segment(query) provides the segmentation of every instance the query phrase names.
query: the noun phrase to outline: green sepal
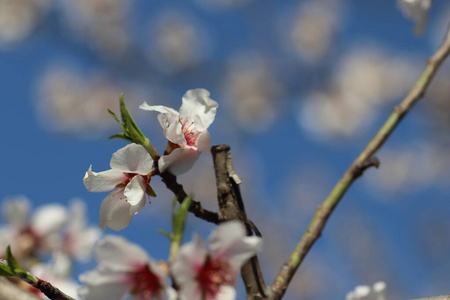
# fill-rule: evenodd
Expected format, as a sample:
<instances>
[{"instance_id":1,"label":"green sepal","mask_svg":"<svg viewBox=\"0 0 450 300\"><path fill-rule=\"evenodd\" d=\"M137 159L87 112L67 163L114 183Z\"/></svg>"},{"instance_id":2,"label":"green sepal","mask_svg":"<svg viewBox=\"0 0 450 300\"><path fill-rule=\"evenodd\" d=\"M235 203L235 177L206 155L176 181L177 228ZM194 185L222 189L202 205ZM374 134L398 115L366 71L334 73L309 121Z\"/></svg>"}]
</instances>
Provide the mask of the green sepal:
<instances>
[{"instance_id":1,"label":"green sepal","mask_svg":"<svg viewBox=\"0 0 450 300\"><path fill-rule=\"evenodd\" d=\"M146 191L147 195L149 195L151 197L157 197L157 195L155 191L151 185L149 185L151 184L147 185Z\"/></svg>"}]
</instances>

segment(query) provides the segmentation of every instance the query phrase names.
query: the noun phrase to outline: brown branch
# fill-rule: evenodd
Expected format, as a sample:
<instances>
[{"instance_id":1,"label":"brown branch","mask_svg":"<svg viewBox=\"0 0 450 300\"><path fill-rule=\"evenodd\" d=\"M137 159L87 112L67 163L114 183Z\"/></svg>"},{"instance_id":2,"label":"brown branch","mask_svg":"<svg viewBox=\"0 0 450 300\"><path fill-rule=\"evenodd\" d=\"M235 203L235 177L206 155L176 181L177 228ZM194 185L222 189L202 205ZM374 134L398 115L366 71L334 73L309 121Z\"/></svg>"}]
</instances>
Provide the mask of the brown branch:
<instances>
[{"instance_id":1,"label":"brown branch","mask_svg":"<svg viewBox=\"0 0 450 300\"><path fill-rule=\"evenodd\" d=\"M417 82L403 101L397 106L377 133L343 175L325 200L318 208L313 219L296 247L280 270L272 285L275 295L274 299L281 299L284 294L296 271L311 248L320 236L325 225L328 219L345 193L354 181L369 167L377 165L373 161L371 162L373 156L385 142L404 116L418 100L422 98L437 71L442 63L449 54L450 50L450 30L448 30L443 43L433 56L430 57L424 70Z\"/></svg>"},{"instance_id":2,"label":"brown branch","mask_svg":"<svg viewBox=\"0 0 450 300\"><path fill-rule=\"evenodd\" d=\"M245 226L249 236L253 233L260 235L259 231L253 223L247 218L243 201L241 195L239 185L241 181L234 169L231 158L230 147L226 145L221 145L217 146L213 146L211 151L212 153L215 171L218 197L219 209L218 215L221 222L232 220L240 220ZM271 294L271 290L265 282L263 276L257 256L256 255L241 267L241 273L246 289L247 299L268 299Z\"/></svg>"},{"instance_id":3,"label":"brown branch","mask_svg":"<svg viewBox=\"0 0 450 300\"><path fill-rule=\"evenodd\" d=\"M53 300L75 300L75 299L67 295L57 288L55 287L50 283L44 280L38 278L38 279L37 283L33 284L34 287L38 289L50 299Z\"/></svg>"},{"instance_id":4,"label":"brown branch","mask_svg":"<svg viewBox=\"0 0 450 300\"><path fill-rule=\"evenodd\" d=\"M176 176L171 173L167 171L158 175L160 175L167 188L173 192L176 197L178 202L181 204L184 199L188 196L184 190L183 186L177 182ZM192 202L189 209L189 212L193 213L196 217L215 224L219 223L219 218L218 213L207 210L202 207L201 203L192 199Z\"/></svg>"}]
</instances>

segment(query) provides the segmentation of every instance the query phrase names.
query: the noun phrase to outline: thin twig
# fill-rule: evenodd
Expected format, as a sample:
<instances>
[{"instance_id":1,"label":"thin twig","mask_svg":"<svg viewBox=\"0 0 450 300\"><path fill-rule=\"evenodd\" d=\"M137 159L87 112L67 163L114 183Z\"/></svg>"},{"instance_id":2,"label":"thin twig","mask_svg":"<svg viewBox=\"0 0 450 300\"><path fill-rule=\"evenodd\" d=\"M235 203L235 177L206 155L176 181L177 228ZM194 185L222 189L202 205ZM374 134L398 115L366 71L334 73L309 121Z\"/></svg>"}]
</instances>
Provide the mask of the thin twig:
<instances>
[{"instance_id":1,"label":"thin twig","mask_svg":"<svg viewBox=\"0 0 450 300\"><path fill-rule=\"evenodd\" d=\"M221 222L238 219L245 225L248 235L252 235L253 231L256 235L260 235L259 231L255 225L247 218L243 201L240 191L239 184L241 181L239 177L236 173L232 164L230 151L230 147L226 145L213 146L211 152L212 152L215 172L219 207L219 218ZM256 255L245 263L241 269L241 273L246 289L247 299L251 300L264 299L268 299L271 294L271 290L265 282L263 276L257 256Z\"/></svg>"},{"instance_id":2,"label":"thin twig","mask_svg":"<svg viewBox=\"0 0 450 300\"><path fill-rule=\"evenodd\" d=\"M343 175L325 200L318 208L309 226L294 250L289 257L280 270L272 285L275 297L272 299L281 299L283 296L296 271L315 242L319 238L328 219L343 196L355 179L362 175L366 169L374 164L370 162L373 156L379 149L397 126L403 117L420 98L422 98L437 71L442 63L449 54L450 50L450 30L448 30L443 43L433 56L430 57L426 66L420 77L404 100L396 107L380 129L360 154Z\"/></svg>"},{"instance_id":3,"label":"thin twig","mask_svg":"<svg viewBox=\"0 0 450 300\"><path fill-rule=\"evenodd\" d=\"M181 204L184 199L188 196L184 190L183 186L177 182L176 176L171 173L167 171L160 174L160 175L167 188L173 192L177 198L177 201ZM219 223L219 217L217 213L208 210L203 208L200 202L196 201L192 199L192 202L189 208L189 212L193 213L197 217L204 220L215 224Z\"/></svg>"}]
</instances>

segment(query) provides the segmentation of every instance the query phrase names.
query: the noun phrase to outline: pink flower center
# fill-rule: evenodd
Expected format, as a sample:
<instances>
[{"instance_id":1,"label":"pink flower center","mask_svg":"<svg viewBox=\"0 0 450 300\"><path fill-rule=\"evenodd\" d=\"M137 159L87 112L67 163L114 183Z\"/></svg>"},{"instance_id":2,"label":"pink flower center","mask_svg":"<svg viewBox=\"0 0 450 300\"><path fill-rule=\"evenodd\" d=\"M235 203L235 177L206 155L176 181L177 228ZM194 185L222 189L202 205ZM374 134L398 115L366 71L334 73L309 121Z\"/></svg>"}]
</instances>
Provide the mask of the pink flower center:
<instances>
[{"instance_id":1,"label":"pink flower center","mask_svg":"<svg viewBox=\"0 0 450 300\"><path fill-rule=\"evenodd\" d=\"M182 125L182 132L186 140L187 144L187 146L192 147L197 147L197 140L200 134L200 133L196 128L193 121L189 123L189 117L184 118L184 119L180 117L179 121Z\"/></svg>"},{"instance_id":2,"label":"pink flower center","mask_svg":"<svg viewBox=\"0 0 450 300\"><path fill-rule=\"evenodd\" d=\"M235 280L235 275L231 272L229 264L225 261L217 259L212 260L209 254L204 264L198 271L196 279L198 283L199 287L202 292L207 298L211 297L212 298L216 296L220 289L221 285L233 285Z\"/></svg>"},{"instance_id":3,"label":"pink flower center","mask_svg":"<svg viewBox=\"0 0 450 300\"><path fill-rule=\"evenodd\" d=\"M125 177L125 179L115 186L119 189L124 189L131 180L136 176L140 176L143 178L146 185L149 185L151 180L151 176L147 175L142 175L135 173L123 173Z\"/></svg>"},{"instance_id":4,"label":"pink flower center","mask_svg":"<svg viewBox=\"0 0 450 300\"><path fill-rule=\"evenodd\" d=\"M153 297L160 297L162 290L162 284L159 278L156 274L151 271L148 265L144 265L139 267L135 272L131 274L131 279L132 287L130 291L131 294L140 294L140 299L145 300L149 300Z\"/></svg>"}]
</instances>

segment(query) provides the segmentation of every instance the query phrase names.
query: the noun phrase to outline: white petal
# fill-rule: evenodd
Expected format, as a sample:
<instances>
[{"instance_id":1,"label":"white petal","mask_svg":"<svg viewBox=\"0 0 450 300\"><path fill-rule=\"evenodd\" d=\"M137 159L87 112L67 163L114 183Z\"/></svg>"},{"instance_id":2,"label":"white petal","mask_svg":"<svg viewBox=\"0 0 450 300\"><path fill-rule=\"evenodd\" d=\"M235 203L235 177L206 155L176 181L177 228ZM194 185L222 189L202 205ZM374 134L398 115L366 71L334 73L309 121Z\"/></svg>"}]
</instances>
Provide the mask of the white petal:
<instances>
[{"instance_id":1,"label":"white petal","mask_svg":"<svg viewBox=\"0 0 450 300\"><path fill-rule=\"evenodd\" d=\"M210 136L208 131L206 130L201 133L200 134L197 140L197 147L198 151L204 152L206 153L210 153Z\"/></svg>"},{"instance_id":2,"label":"white petal","mask_svg":"<svg viewBox=\"0 0 450 300\"><path fill-rule=\"evenodd\" d=\"M68 216L67 211L64 206L58 205L45 205L38 209L34 214L31 221L32 228L41 234L44 235L60 230L64 224L68 221Z\"/></svg>"},{"instance_id":3,"label":"white petal","mask_svg":"<svg viewBox=\"0 0 450 300\"><path fill-rule=\"evenodd\" d=\"M166 114L169 118L170 116L169 121L171 121L178 120L179 114L177 111L171 108L165 106L159 105L150 106L145 102L138 107L143 110L154 111L158 112L162 114Z\"/></svg>"},{"instance_id":4,"label":"white petal","mask_svg":"<svg viewBox=\"0 0 450 300\"><path fill-rule=\"evenodd\" d=\"M168 107L159 105L151 106L144 102L140 107L140 109L159 112L158 119L162 128L163 128L163 132L166 138L172 142L176 144L185 145L186 141L182 133L181 129L181 125L179 121L179 113L173 109Z\"/></svg>"},{"instance_id":5,"label":"white petal","mask_svg":"<svg viewBox=\"0 0 450 300\"><path fill-rule=\"evenodd\" d=\"M188 148L178 148L174 150L169 154L162 156L158 162L159 170L163 172L168 169L173 175L179 175L184 173L191 169L194 164L198 158L200 156L201 152Z\"/></svg>"},{"instance_id":6,"label":"white petal","mask_svg":"<svg viewBox=\"0 0 450 300\"><path fill-rule=\"evenodd\" d=\"M153 165L153 161L150 155L143 146L136 144L130 144L116 151L113 155L111 159L110 165L113 170L121 171L127 173L135 173L143 175L147 175L151 170Z\"/></svg>"},{"instance_id":7,"label":"white petal","mask_svg":"<svg viewBox=\"0 0 450 300\"><path fill-rule=\"evenodd\" d=\"M127 227L130 223L133 215L130 215L130 204L126 200L125 196L121 193L116 191L117 192L111 192L102 202L100 209L100 219L99 224L100 228L104 230L108 227L116 231L121 230Z\"/></svg>"},{"instance_id":8,"label":"white petal","mask_svg":"<svg viewBox=\"0 0 450 300\"><path fill-rule=\"evenodd\" d=\"M236 297L236 292L234 287L232 286L226 285L222 285L219 290L217 294L214 298L210 300L234 300Z\"/></svg>"},{"instance_id":9,"label":"white petal","mask_svg":"<svg viewBox=\"0 0 450 300\"><path fill-rule=\"evenodd\" d=\"M255 255L262 245L262 239L258 237L250 237L246 236L245 229L241 223L237 221L230 221L232 222L221 223L211 235L209 241L211 252L214 258L218 257L228 261L236 268L240 268L249 258Z\"/></svg>"},{"instance_id":10,"label":"white petal","mask_svg":"<svg viewBox=\"0 0 450 300\"><path fill-rule=\"evenodd\" d=\"M114 299L121 300L127 294L129 289L131 288L128 283L124 282L118 282L112 281L110 282L106 282L102 284L94 285L90 284L90 282L86 282L86 285L79 289L79 295L85 300L110 300ZM80 280L83 281L82 278L84 277L80 277Z\"/></svg>"},{"instance_id":11,"label":"white petal","mask_svg":"<svg viewBox=\"0 0 450 300\"><path fill-rule=\"evenodd\" d=\"M210 92L204 89L193 89L186 92L182 99L182 105L180 109L180 113L181 117L189 116L193 116L197 115L200 119L202 124L205 129L209 127L213 121L214 121L218 105L219 104L210 98Z\"/></svg>"},{"instance_id":12,"label":"white petal","mask_svg":"<svg viewBox=\"0 0 450 300\"><path fill-rule=\"evenodd\" d=\"M131 243L119 236L111 235L107 235L106 237L99 241L96 247L96 256L99 266L102 270L113 270L116 272L120 271L125 272L133 271L138 266L146 265L150 259L146 252L139 246L133 243Z\"/></svg>"},{"instance_id":13,"label":"white petal","mask_svg":"<svg viewBox=\"0 0 450 300\"><path fill-rule=\"evenodd\" d=\"M88 227L75 233L70 233L70 239L75 242L71 243L70 242L71 248L66 250L74 256L78 260L82 262L88 262L91 258L93 247L100 237L101 233L99 229L94 227Z\"/></svg>"},{"instance_id":14,"label":"white petal","mask_svg":"<svg viewBox=\"0 0 450 300\"><path fill-rule=\"evenodd\" d=\"M134 215L145 205L146 201L146 185L144 180L142 176L136 175L132 179L126 186L124 190L124 194L128 202L131 206L130 210L130 214Z\"/></svg>"},{"instance_id":15,"label":"white petal","mask_svg":"<svg viewBox=\"0 0 450 300\"><path fill-rule=\"evenodd\" d=\"M186 145L187 143L184 135L182 132L182 127L181 123L177 120L173 121L175 122L170 122L168 117L164 114L160 114L159 116L158 114L158 119L163 129L164 136L170 141L173 143L180 145Z\"/></svg>"},{"instance_id":16,"label":"white petal","mask_svg":"<svg viewBox=\"0 0 450 300\"><path fill-rule=\"evenodd\" d=\"M91 192L97 192L110 191L114 189L117 185L127 178L121 171L113 170L108 170L103 172L97 173L92 171L92 166L90 166L83 179L83 182L87 190Z\"/></svg>"},{"instance_id":17,"label":"white petal","mask_svg":"<svg viewBox=\"0 0 450 300\"><path fill-rule=\"evenodd\" d=\"M3 216L6 221L10 224L17 228L23 227L27 223L30 209L30 201L24 196L16 196L14 197L9 197L4 200L3 205Z\"/></svg>"},{"instance_id":18,"label":"white petal","mask_svg":"<svg viewBox=\"0 0 450 300\"><path fill-rule=\"evenodd\" d=\"M187 288L192 285L196 286L196 282L195 278L197 274L198 269L204 264L206 257L207 253L205 244L199 236L195 234L193 241L186 244L181 247L176 261L175 262L172 267L172 271L176 281L183 288ZM187 299L191 299L188 296Z\"/></svg>"},{"instance_id":19,"label":"white petal","mask_svg":"<svg viewBox=\"0 0 450 300\"><path fill-rule=\"evenodd\" d=\"M203 300L202 296L202 292L199 288L197 282L191 282L191 283L181 286L180 291L181 299L184 300Z\"/></svg>"}]
</instances>

